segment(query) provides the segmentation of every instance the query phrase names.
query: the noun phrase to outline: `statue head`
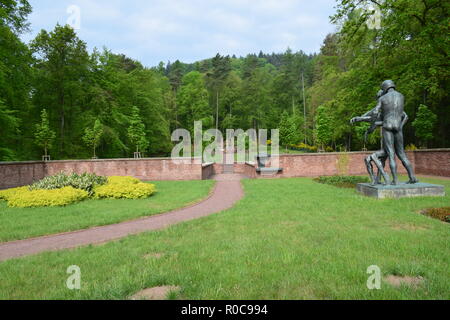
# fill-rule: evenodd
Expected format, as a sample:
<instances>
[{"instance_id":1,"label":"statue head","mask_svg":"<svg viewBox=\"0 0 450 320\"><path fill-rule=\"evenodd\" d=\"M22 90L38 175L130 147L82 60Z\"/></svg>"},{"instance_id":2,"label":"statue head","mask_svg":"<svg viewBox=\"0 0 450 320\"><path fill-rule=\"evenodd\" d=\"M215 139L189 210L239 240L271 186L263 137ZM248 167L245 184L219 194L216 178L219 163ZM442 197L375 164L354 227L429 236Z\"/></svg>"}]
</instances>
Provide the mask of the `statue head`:
<instances>
[{"instance_id":1,"label":"statue head","mask_svg":"<svg viewBox=\"0 0 450 320\"><path fill-rule=\"evenodd\" d=\"M384 94L388 92L389 89L394 88L395 90L396 86L395 83L391 80L387 80L383 82L381 86L382 89Z\"/></svg>"}]
</instances>

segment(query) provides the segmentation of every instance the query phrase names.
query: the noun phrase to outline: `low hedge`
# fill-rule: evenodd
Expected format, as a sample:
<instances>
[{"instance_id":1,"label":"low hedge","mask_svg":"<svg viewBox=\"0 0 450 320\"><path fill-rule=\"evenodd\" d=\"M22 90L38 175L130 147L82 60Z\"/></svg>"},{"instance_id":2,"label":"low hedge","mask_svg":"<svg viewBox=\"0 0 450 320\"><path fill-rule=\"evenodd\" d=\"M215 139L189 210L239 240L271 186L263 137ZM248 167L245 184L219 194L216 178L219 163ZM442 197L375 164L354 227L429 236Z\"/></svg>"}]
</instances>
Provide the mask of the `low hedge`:
<instances>
[{"instance_id":1,"label":"low hedge","mask_svg":"<svg viewBox=\"0 0 450 320\"><path fill-rule=\"evenodd\" d=\"M24 186L26 187L10 188L12 189L1 190L0 193L0 200L3 200L8 201L10 197L17 193L19 193L30 190L28 186Z\"/></svg>"},{"instance_id":2,"label":"low hedge","mask_svg":"<svg viewBox=\"0 0 450 320\"><path fill-rule=\"evenodd\" d=\"M313 180L319 183L331 185L342 188L355 188L357 184L362 183L369 183L370 181L368 177L354 176L323 176L315 179Z\"/></svg>"},{"instance_id":3,"label":"low hedge","mask_svg":"<svg viewBox=\"0 0 450 320\"><path fill-rule=\"evenodd\" d=\"M7 199L9 207L27 208L30 207L42 207L63 206L84 200L89 197L88 192L80 189L76 189L72 187L64 187L64 188L49 190L28 190L28 188L23 188L19 191L10 194Z\"/></svg>"},{"instance_id":4,"label":"low hedge","mask_svg":"<svg viewBox=\"0 0 450 320\"><path fill-rule=\"evenodd\" d=\"M143 183L138 179L130 177L109 177L106 185L96 187L94 190L95 198L100 199L110 198L115 199L137 199L150 197L156 190L155 185L151 184Z\"/></svg>"},{"instance_id":5,"label":"low hedge","mask_svg":"<svg viewBox=\"0 0 450 320\"><path fill-rule=\"evenodd\" d=\"M93 175L74 175L68 176L64 174L58 174L58 175L46 178L30 186L9 189L0 191L0 200L8 201L8 206L24 208L31 207L40 207L63 206L71 204L88 198L101 199L136 199L147 198L156 192L156 187L152 184L143 183L138 179L131 177L101 177ZM78 185L77 188L69 184ZM77 184L77 181L82 183ZM64 187L57 187L62 185Z\"/></svg>"},{"instance_id":6,"label":"low hedge","mask_svg":"<svg viewBox=\"0 0 450 320\"><path fill-rule=\"evenodd\" d=\"M127 176L112 176L107 178L107 183L110 184L127 184L125 183L133 184L137 184L142 182L138 179L133 177Z\"/></svg>"}]
</instances>

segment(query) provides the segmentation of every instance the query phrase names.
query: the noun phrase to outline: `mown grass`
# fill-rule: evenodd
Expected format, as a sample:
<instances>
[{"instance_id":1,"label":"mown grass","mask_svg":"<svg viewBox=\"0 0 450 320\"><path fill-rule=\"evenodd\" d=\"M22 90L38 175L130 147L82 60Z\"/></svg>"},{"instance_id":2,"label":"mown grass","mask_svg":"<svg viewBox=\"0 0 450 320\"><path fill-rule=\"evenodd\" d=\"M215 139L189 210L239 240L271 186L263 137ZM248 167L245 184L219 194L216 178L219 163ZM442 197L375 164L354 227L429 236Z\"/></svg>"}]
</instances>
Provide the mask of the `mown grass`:
<instances>
[{"instance_id":1,"label":"mown grass","mask_svg":"<svg viewBox=\"0 0 450 320\"><path fill-rule=\"evenodd\" d=\"M165 212L197 202L208 196L213 186L214 181L161 181L152 183L156 184L157 192L149 198L145 199L131 200L127 199L121 200L110 199L106 200L88 200L63 207L27 208L8 208L6 201L0 201L0 242L23 239L39 236L100 226Z\"/></svg>"},{"instance_id":2,"label":"mown grass","mask_svg":"<svg viewBox=\"0 0 450 320\"><path fill-rule=\"evenodd\" d=\"M301 179L243 180L246 196L233 209L198 220L185 223L160 231L133 236L100 246L92 246L78 249L47 253L0 263L0 299L125 299L141 289L162 285L175 285L183 288L179 297L187 299L450 299L450 273L449 224L419 214L421 210L431 207L447 207L450 202L450 181L423 179L429 182L445 184L448 196L440 198L422 198L391 200L375 200L358 195L354 190L338 188ZM367 268L372 265L380 266L383 275L393 274L424 277L424 283L416 289L405 286L397 288L383 282L381 290L369 290L366 285L368 277ZM66 288L67 268L74 264L81 268L81 291L71 291ZM159 259L147 254L164 253Z\"/></svg>"}]
</instances>

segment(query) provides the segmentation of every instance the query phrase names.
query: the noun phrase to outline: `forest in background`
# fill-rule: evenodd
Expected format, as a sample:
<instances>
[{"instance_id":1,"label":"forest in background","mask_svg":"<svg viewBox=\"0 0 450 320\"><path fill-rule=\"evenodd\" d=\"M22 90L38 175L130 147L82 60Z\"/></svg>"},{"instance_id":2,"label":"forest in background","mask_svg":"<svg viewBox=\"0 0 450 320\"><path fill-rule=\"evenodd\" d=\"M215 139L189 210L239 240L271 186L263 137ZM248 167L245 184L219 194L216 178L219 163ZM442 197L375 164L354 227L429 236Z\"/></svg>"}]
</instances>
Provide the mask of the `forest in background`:
<instances>
[{"instance_id":1,"label":"forest in background","mask_svg":"<svg viewBox=\"0 0 450 320\"><path fill-rule=\"evenodd\" d=\"M33 10L26 0L0 0L0 161L37 160L44 154L42 143L37 143L45 132L42 110L46 111L47 129L53 133L49 146L52 159L79 159L92 157L92 145L100 158L132 157L137 145L146 156L167 156L172 149L171 132L179 127L193 130L194 120L202 120L204 130L217 127L222 130L233 128L280 128L281 145L291 148L309 146L328 151L379 149L379 135L373 134L365 144L364 135L368 125L349 125L350 118L362 114L375 106L377 93L383 80L392 79L406 98L406 111L410 119L405 129L405 143L423 147L450 147L449 66L449 2L437 0L391 0L377 1L337 0L335 15L330 18L337 28L337 32L327 36L319 53L310 55L288 49L283 53L257 53L241 57L220 55L190 64L175 61L148 68L130 57L104 49L88 52L86 44L71 27L56 25L53 30L43 30L28 44L21 42L20 35L28 31L27 17ZM369 3L381 12L381 28L369 28L367 22L374 17L375 10L364 8Z\"/></svg>"}]
</instances>

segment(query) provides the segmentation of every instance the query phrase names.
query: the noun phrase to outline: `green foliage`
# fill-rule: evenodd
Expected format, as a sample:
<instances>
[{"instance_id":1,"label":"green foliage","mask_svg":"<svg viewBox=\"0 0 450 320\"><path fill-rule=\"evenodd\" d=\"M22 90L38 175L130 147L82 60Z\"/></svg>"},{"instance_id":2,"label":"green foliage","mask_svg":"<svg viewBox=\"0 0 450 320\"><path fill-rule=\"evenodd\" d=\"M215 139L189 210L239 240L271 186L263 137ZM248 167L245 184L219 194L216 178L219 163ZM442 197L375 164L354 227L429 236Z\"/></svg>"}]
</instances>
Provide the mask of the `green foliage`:
<instances>
[{"instance_id":1,"label":"green foliage","mask_svg":"<svg viewBox=\"0 0 450 320\"><path fill-rule=\"evenodd\" d=\"M39 146L44 148L45 156L47 156L47 151L52 148L52 144L56 136L56 134L50 127L49 120L46 109L43 109L41 113L41 123L36 125L35 138L36 144Z\"/></svg>"},{"instance_id":2,"label":"green foliage","mask_svg":"<svg viewBox=\"0 0 450 320\"><path fill-rule=\"evenodd\" d=\"M12 30L16 33L21 33L28 30L28 24L26 20L27 16L31 13L32 9L31 6L27 0L2 0L0 8L0 24L8 26Z\"/></svg>"},{"instance_id":3,"label":"green foliage","mask_svg":"<svg viewBox=\"0 0 450 320\"><path fill-rule=\"evenodd\" d=\"M138 107L134 106L132 109L132 113L130 121L130 125L128 129L128 137L130 141L134 144L136 148L136 152L143 151L148 147L148 141L146 138L145 125L142 120L140 116L140 112Z\"/></svg>"},{"instance_id":4,"label":"green foliage","mask_svg":"<svg viewBox=\"0 0 450 320\"><path fill-rule=\"evenodd\" d=\"M57 128L57 141L58 149L54 151L55 156L62 157L77 154L75 145L81 141L76 141L73 136L74 132L68 130L68 124L78 129L75 125L75 120L81 112L86 101L86 93L88 85L86 81L89 75L90 61L85 42L79 39L74 30L69 26L63 26L57 25L53 31L49 32L42 30L31 43L30 47L35 57L33 85L34 89L33 100L34 105L41 107L45 106L52 117L50 121L51 126Z\"/></svg>"},{"instance_id":5,"label":"green foliage","mask_svg":"<svg viewBox=\"0 0 450 320\"><path fill-rule=\"evenodd\" d=\"M24 189L15 192L8 197L8 206L11 207L21 208L42 207L65 206L88 198L88 192L70 187L64 187L64 188L49 190L28 190Z\"/></svg>"},{"instance_id":6,"label":"green foliage","mask_svg":"<svg viewBox=\"0 0 450 320\"><path fill-rule=\"evenodd\" d=\"M98 199L112 198L113 199L140 199L149 197L157 191L155 185L140 182L140 180L130 177L109 177L106 185L95 187L95 197Z\"/></svg>"},{"instance_id":7,"label":"green foliage","mask_svg":"<svg viewBox=\"0 0 450 320\"><path fill-rule=\"evenodd\" d=\"M20 120L15 116L16 113L12 110L10 110L4 105L2 100L0 100L0 135L6 138L2 138L2 142L0 142L0 160L11 160L8 158L14 157L14 152L11 148L3 147L5 139L12 137L18 129L20 124Z\"/></svg>"},{"instance_id":8,"label":"green foliage","mask_svg":"<svg viewBox=\"0 0 450 320\"><path fill-rule=\"evenodd\" d=\"M433 130L437 121L437 117L427 106L420 104L416 117L416 118L412 124L415 129L416 135L423 143L425 147L428 141L433 138Z\"/></svg>"},{"instance_id":9,"label":"green foliage","mask_svg":"<svg viewBox=\"0 0 450 320\"><path fill-rule=\"evenodd\" d=\"M0 161L4 160L9 161L16 160L30 153L30 145L25 143L26 141L22 136L31 135L33 128L28 124L33 120L29 113L30 93L30 80L32 77L31 65L32 59L29 49L20 39L20 34L27 30L27 23L26 18L31 9L27 1L19 1L7 0L1 2L0 9L0 137Z\"/></svg>"},{"instance_id":10,"label":"green foliage","mask_svg":"<svg viewBox=\"0 0 450 320\"><path fill-rule=\"evenodd\" d=\"M94 128L86 128L85 131L85 135L83 136L83 140L86 145L93 148L93 153L94 159L96 156L96 149L100 142L103 134L104 132L103 126L100 121L100 120L97 119L94 124Z\"/></svg>"},{"instance_id":11,"label":"green foliage","mask_svg":"<svg viewBox=\"0 0 450 320\"><path fill-rule=\"evenodd\" d=\"M329 114L330 111L328 110L323 106L322 106L317 109L316 130L317 142L323 146L327 144L331 141L333 132L333 127L330 115Z\"/></svg>"},{"instance_id":12,"label":"green foliage","mask_svg":"<svg viewBox=\"0 0 450 320\"><path fill-rule=\"evenodd\" d=\"M369 178L365 177L355 176L323 176L315 179L313 180L319 183L331 185L341 188L352 188L356 187L357 184L362 183L367 183L369 182Z\"/></svg>"},{"instance_id":13,"label":"green foliage","mask_svg":"<svg viewBox=\"0 0 450 320\"><path fill-rule=\"evenodd\" d=\"M195 121L202 121L205 129L210 129L206 125L211 124L209 122L210 113L208 93L207 89L205 87L205 83L202 75L196 71L192 71L183 77L182 85L177 95L177 99L179 110L179 121L182 127L189 130L193 134L194 124Z\"/></svg>"},{"instance_id":14,"label":"green foliage","mask_svg":"<svg viewBox=\"0 0 450 320\"><path fill-rule=\"evenodd\" d=\"M51 176L45 178L33 184L28 188L31 190L39 190L43 189L48 190L58 189L66 187L72 187L76 189L80 189L86 191L91 195L93 195L93 191L96 186L103 185L107 183L107 178L102 176L98 176L94 174L87 173L79 174L73 173L69 175L62 172L61 173Z\"/></svg>"},{"instance_id":15,"label":"green foliage","mask_svg":"<svg viewBox=\"0 0 450 320\"><path fill-rule=\"evenodd\" d=\"M279 126L280 134L280 144L284 146L293 146L299 144L303 137L302 132L303 119L297 115L290 116L286 111L282 114Z\"/></svg>"}]
</instances>

